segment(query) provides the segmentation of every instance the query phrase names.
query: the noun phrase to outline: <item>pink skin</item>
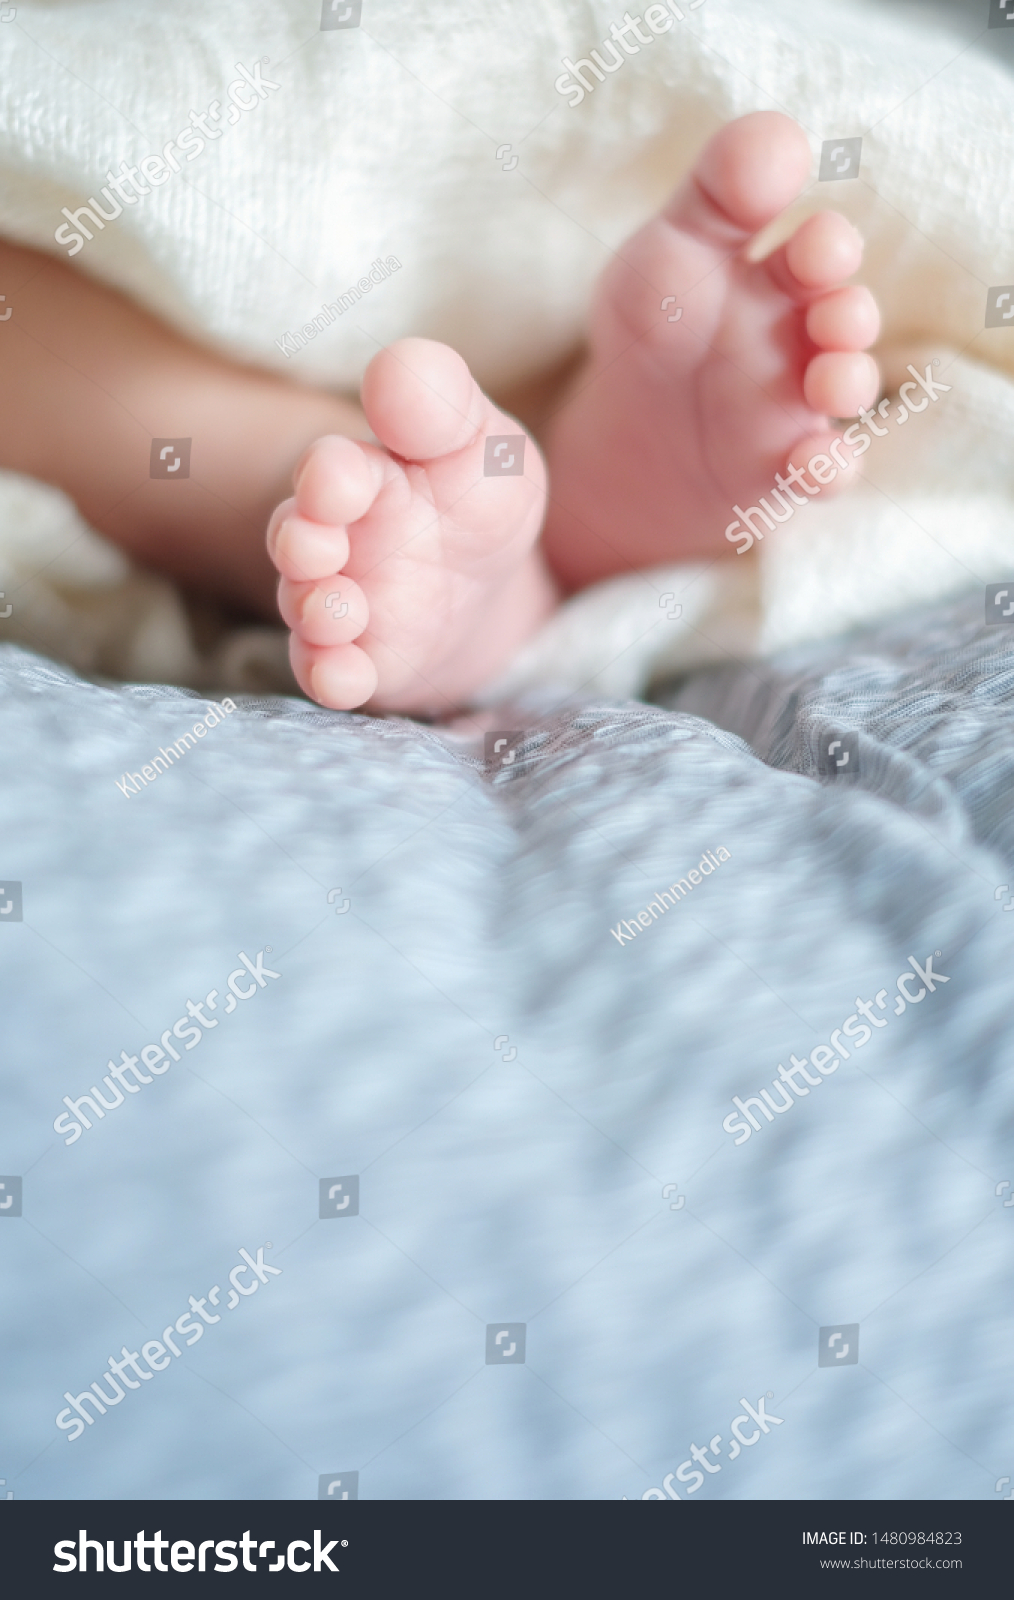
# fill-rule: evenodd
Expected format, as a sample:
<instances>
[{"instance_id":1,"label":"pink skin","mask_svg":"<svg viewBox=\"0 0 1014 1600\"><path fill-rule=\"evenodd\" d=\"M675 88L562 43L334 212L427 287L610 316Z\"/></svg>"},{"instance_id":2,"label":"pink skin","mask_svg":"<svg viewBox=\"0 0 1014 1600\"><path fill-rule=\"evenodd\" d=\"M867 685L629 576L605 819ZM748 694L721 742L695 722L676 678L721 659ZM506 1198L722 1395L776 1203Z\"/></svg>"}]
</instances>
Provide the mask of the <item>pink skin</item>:
<instances>
[{"instance_id":1,"label":"pink skin","mask_svg":"<svg viewBox=\"0 0 1014 1600\"><path fill-rule=\"evenodd\" d=\"M519 435L520 425L496 409L475 384L463 360L448 347L424 339L404 339L374 357L363 379L364 414L381 447L333 435L317 440L295 469L295 496L278 507L268 528L268 550L280 573L278 606L292 633L290 656L299 684L310 697L339 710L370 703L386 708L436 714L455 709L471 689L494 676L556 604L556 591L536 547L545 501L545 471L539 451L530 439L525 443L524 476L484 476L485 441L489 434Z\"/></svg>"},{"instance_id":2,"label":"pink skin","mask_svg":"<svg viewBox=\"0 0 1014 1600\"><path fill-rule=\"evenodd\" d=\"M731 554L724 536L735 503L750 504L790 462L801 467L835 437L829 418L853 416L879 392L876 363L862 351L877 338L880 317L868 289L841 286L860 266L863 243L853 227L836 213L823 212L804 221L787 243L760 262L750 260L749 247L757 232L796 200L812 168L808 142L799 127L781 113L761 112L741 118L716 134L664 212L628 241L600 280L591 321L591 358L546 439L553 494L545 534L546 555L565 588L577 588L609 574L674 559L698 559ZM670 324L660 301L673 294L683 315Z\"/></svg>"},{"instance_id":3,"label":"pink skin","mask_svg":"<svg viewBox=\"0 0 1014 1600\"><path fill-rule=\"evenodd\" d=\"M483 477L485 437L522 431L481 394L458 355L428 340L405 339L374 358L363 380L362 403L379 447L331 435L312 446L296 469L296 495L277 509L269 527L268 550L281 575L278 606L291 630L293 667L304 692L327 706L441 712L460 705L497 674L554 608L557 584L571 591L618 572L674 560L735 556L723 535L735 505L767 491L790 462L801 467L835 437L829 418L852 416L877 398L878 368L864 351L877 337L880 319L869 290L842 285L859 267L863 245L854 228L834 212L814 215L762 263L748 259L754 235L798 197L812 166L807 139L788 117L763 111L731 123L712 140L672 203L624 246L600 282L592 312L589 357L552 422L545 441L552 488L546 509L542 457L529 439L523 477ZM541 553L535 547L545 508Z\"/></svg>"}]
</instances>

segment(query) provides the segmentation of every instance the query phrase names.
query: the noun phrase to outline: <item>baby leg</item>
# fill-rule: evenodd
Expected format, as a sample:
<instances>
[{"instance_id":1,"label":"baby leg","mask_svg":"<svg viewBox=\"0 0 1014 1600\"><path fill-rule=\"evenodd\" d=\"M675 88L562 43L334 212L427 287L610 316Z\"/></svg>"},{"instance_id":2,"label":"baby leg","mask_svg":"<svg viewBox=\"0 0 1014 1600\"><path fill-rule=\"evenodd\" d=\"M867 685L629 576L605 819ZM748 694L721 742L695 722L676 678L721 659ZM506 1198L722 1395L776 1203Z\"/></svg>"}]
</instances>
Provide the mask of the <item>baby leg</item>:
<instances>
[{"instance_id":1,"label":"baby leg","mask_svg":"<svg viewBox=\"0 0 1014 1600\"><path fill-rule=\"evenodd\" d=\"M12 315L0 324L0 466L36 477L64 489L90 524L133 557L193 590L209 593L242 611L273 618L276 579L263 542L271 509L286 491L296 462L315 437L337 431L363 439L371 435L358 404L246 367L188 341L119 294L49 256L0 242L0 290ZM192 439L189 477L180 481L150 476L151 444L155 437Z\"/></svg>"}]
</instances>

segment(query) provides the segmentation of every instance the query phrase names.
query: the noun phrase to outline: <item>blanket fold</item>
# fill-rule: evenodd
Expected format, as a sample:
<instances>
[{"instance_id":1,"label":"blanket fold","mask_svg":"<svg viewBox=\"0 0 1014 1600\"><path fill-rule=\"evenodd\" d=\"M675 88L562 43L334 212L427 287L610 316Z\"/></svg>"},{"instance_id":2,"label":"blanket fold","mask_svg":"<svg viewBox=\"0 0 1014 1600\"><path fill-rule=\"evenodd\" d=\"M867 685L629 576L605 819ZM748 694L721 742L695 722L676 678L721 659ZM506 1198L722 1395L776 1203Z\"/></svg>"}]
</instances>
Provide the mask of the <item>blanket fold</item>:
<instances>
[{"instance_id":1,"label":"blanket fold","mask_svg":"<svg viewBox=\"0 0 1014 1600\"><path fill-rule=\"evenodd\" d=\"M939 30L854 1L741 0L732 27L724 0L674 8L680 17L576 101L563 63L578 63L610 33L612 0L449 1L438 16L405 0L365 7L358 26L322 30L316 3L225 0L210 10L198 0L140 13L116 0L24 9L0 31L0 231L115 284L187 334L242 358L349 392L377 347L410 332L451 341L494 394L560 358L580 337L592 284L609 254L665 197L718 123L756 107L777 106L797 117L812 139L815 171L829 138L861 139L856 178L815 181L780 229L828 203L850 215L868 239L864 277L881 300L895 398L912 356L937 353L948 392L871 445L865 487L843 504L822 499L705 577L696 567L661 583L678 596L644 645L646 585L618 582L609 601L578 599L485 699L551 683L574 690L590 681L637 693L670 662L709 661L717 649L764 652L1004 575L1014 564L1008 443L1014 414L1014 324L986 312L989 289L1000 295L1014 257L1010 77ZM75 578L26 554L16 532L31 490L0 477L0 585L21 597L5 635L105 670L196 684L207 670L256 674L290 686L277 640L241 641L210 669L168 590L133 585L93 540L80 540ZM597 651L594 632L610 605L616 620ZM732 572L738 558L759 563L757 581Z\"/></svg>"}]
</instances>

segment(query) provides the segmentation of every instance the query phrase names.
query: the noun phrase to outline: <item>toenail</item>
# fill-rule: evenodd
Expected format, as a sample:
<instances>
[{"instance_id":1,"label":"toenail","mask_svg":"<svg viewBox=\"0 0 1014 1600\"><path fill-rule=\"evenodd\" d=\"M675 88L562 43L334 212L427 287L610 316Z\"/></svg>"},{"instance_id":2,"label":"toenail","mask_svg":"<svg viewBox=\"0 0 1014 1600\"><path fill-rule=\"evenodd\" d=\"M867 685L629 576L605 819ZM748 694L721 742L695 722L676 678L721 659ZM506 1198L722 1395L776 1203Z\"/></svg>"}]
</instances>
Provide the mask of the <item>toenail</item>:
<instances>
[{"instance_id":1,"label":"toenail","mask_svg":"<svg viewBox=\"0 0 1014 1600\"><path fill-rule=\"evenodd\" d=\"M309 676L311 696L319 702L325 703L336 695L338 685L333 682L335 674L328 671L324 663L318 661L310 669Z\"/></svg>"}]
</instances>

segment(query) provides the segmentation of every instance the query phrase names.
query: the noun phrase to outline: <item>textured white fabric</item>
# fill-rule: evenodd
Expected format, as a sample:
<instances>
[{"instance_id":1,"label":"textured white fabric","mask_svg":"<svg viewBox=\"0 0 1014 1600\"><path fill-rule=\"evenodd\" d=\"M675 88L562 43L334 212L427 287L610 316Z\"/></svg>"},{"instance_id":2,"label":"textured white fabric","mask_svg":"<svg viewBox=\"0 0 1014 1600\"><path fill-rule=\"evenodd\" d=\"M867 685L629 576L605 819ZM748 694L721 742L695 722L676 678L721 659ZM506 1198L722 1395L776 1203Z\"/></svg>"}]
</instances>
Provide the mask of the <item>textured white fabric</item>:
<instances>
[{"instance_id":1,"label":"textured white fabric","mask_svg":"<svg viewBox=\"0 0 1014 1600\"><path fill-rule=\"evenodd\" d=\"M723 636L764 650L996 575L1012 563L1007 439L1014 414L1014 338L1008 330L983 332L986 289L1009 279L1014 258L1009 77L933 28L920 29L858 4L779 0L705 0L574 107L554 87L564 57L586 57L622 15L614 0L450 0L435 11L406 0L366 0L361 27L320 33L318 0L187 0L151 10L118 0L81 0L26 8L0 30L0 231L61 255L54 231L121 166L154 154L216 100L226 109L239 68L279 87L240 93L250 108L220 116L220 134L166 182L104 226L75 256L75 265L123 288L183 331L241 357L349 390L378 346L411 331L454 343L487 387L502 388L563 354L580 336L591 286L610 250L660 202L719 123L756 107L781 106L802 121L817 153L825 137L864 135L860 179L811 187L799 213L832 202L859 223L869 241L865 274L885 309L885 342L902 349L929 340L967 353L942 401L876 445L866 458L871 484L843 504L818 503L710 580L713 629L684 628L681 660L708 659ZM100 654L112 670L148 670L194 682L183 614L166 584L148 592L156 644L138 644L133 589L66 513L78 545L76 578L57 563L29 588L63 583L59 607L46 591L30 641L81 662L81 638L95 636L95 588L121 595L107 610ZM553 623L509 683L609 681L612 641L592 661L597 599L577 598L568 624ZM630 583L614 587L612 607L627 608L624 680L637 688L658 668L657 593ZM291 356L277 344L390 255L401 265ZM28 487L0 485L0 582L25 581L24 554L13 547ZM759 610L740 627L743 579L734 568L757 559ZM634 648L644 601L654 608L649 640ZM584 631L575 671L558 650ZM134 640L116 666L119 636ZM47 607L61 622L40 629Z\"/></svg>"}]
</instances>

